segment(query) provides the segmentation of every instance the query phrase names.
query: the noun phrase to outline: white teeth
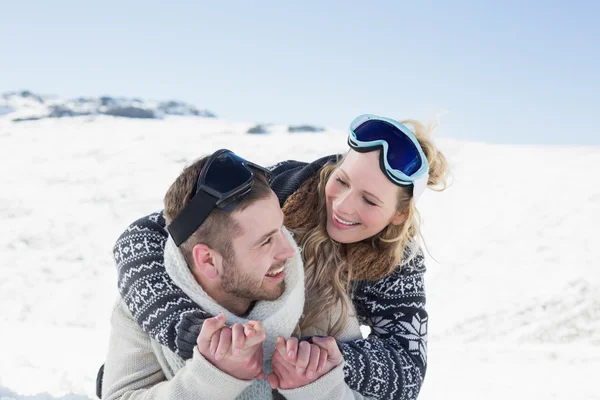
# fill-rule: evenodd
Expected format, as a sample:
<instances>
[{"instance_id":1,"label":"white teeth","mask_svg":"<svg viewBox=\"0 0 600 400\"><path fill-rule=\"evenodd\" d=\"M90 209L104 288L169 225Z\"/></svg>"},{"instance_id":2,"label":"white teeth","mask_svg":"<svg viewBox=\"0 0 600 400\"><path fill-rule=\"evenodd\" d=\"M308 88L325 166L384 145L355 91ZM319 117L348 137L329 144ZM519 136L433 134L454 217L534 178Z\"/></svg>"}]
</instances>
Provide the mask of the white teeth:
<instances>
[{"instance_id":1,"label":"white teeth","mask_svg":"<svg viewBox=\"0 0 600 400\"><path fill-rule=\"evenodd\" d=\"M358 223L356 222L350 222L342 220L338 217L336 216L338 215L333 214L334 218L339 222L342 224L349 226L358 225Z\"/></svg>"},{"instance_id":2,"label":"white teeth","mask_svg":"<svg viewBox=\"0 0 600 400\"><path fill-rule=\"evenodd\" d=\"M284 266L280 267L279 269L275 270L272 272L265 274L268 276L274 276L280 273L284 270Z\"/></svg>"}]
</instances>

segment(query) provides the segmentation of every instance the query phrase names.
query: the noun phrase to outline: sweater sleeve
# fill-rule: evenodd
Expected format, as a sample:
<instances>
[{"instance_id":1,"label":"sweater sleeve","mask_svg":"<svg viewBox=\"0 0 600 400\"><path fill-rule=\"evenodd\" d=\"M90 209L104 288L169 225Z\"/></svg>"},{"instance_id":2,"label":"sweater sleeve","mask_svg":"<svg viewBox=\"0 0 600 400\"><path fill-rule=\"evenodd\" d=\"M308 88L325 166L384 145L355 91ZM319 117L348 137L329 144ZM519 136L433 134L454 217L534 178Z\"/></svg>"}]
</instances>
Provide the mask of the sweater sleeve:
<instances>
[{"instance_id":1,"label":"sweater sleeve","mask_svg":"<svg viewBox=\"0 0 600 400\"><path fill-rule=\"evenodd\" d=\"M195 303L174 283L165 270L164 261L164 249L168 235L165 229L165 220L161 213L155 213L139 219L133 223L121 234L113 248L113 256L117 270L119 294L138 325L154 339L184 359L192 358L192 351L204 319L211 317ZM182 333L178 335L178 329L182 325ZM180 323L185 319L186 324Z\"/></svg>"},{"instance_id":2,"label":"sweater sleeve","mask_svg":"<svg viewBox=\"0 0 600 400\"><path fill-rule=\"evenodd\" d=\"M325 375L308 385L294 389L278 390L287 400L302 400L306 399L317 400L366 400L371 398L363 396L359 393L350 389L344 380L344 367L342 363Z\"/></svg>"},{"instance_id":3,"label":"sweater sleeve","mask_svg":"<svg viewBox=\"0 0 600 400\"><path fill-rule=\"evenodd\" d=\"M371 328L371 333L368 338L339 344L345 360L345 378L350 388L363 394L378 399L394 399L413 400L417 399L426 371L427 351L427 328L428 316L425 310L425 300L424 277L425 270L423 254L420 250L414 258L390 275L378 281L372 282L362 282L353 293L353 300L361 323Z\"/></svg>"},{"instance_id":4,"label":"sweater sleeve","mask_svg":"<svg viewBox=\"0 0 600 400\"><path fill-rule=\"evenodd\" d=\"M113 313L108 355L105 363L103 385L103 399L112 400L155 400L172 399L193 400L234 399L247 387L251 385L252 381L239 380L221 371L215 367L199 353L196 346L193 356L183 368L179 370L171 380L167 381L160 364L154 352L149 336L137 324L122 302L118 303Z\"/></svg>"},{"instance_id":5,"label":"sweater sleeve","mask_svg":"<svg viewBox=\"0 0 600 400\"><path fill-rule=\"evenodd\" d=\"M322 167L329 163L335 162L339 159L340 155L329 155L309 163L302 162L291 160L281 162L269 168L272 174L270 182L271 187L278 197L281 207L284 204L288 197L292 194L308 179L320 171Z\"/></svg>"}]
</instances>

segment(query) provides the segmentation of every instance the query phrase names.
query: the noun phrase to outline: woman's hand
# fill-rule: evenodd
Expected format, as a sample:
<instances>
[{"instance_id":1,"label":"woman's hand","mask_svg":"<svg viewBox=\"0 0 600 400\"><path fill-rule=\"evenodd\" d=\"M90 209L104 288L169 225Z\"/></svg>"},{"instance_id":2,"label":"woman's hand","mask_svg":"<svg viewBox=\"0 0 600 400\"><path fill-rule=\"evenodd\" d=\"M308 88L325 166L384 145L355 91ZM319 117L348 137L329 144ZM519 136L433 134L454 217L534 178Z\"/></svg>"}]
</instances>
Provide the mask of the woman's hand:
<instances>
[{"instance_id":1,"label":"woman's hand","mask_svg":"<svg viewBox=\"0 0 600 400\"><path fill-rule=\"evenodd\" d=\"M282 389L293 389L308 385L329 372L334 368L343 362L343 358L334 338L330 337L323 338L313 337L313 344L304 341L299 343L296 338L291 338L286 340L282 337L277 338L276 350L272 357L273 372L270 373L267 380L273 389L277 388Z\"/></svg>"}]
</instances>

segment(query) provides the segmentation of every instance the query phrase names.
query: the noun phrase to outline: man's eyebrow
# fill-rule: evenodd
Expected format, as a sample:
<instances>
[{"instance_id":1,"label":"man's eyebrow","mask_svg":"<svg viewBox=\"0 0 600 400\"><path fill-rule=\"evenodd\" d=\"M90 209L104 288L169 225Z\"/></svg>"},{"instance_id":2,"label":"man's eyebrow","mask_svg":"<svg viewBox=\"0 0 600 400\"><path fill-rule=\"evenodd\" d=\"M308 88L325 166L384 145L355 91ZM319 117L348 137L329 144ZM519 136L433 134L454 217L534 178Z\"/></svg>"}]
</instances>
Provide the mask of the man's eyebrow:
<instances>
[{"instance_id":1,"label":"man's eyebrow","mask_svg":"<svg viewBox=\"0 0 600 400\"><path fill-rule=\"evenodd\" d=\"M279 231L279 229L274 229L261 236L259 240L257 240L254 244L255 246L260 244L266 240L266 239Z\"/></svg>"},{"instance_id":2,"label":"man's eyebrow","mask_svg":"<svg viewBox=\"0 0 600 400\"><path fill-rule=\"evenodd\" d=\"M372 197L376 200L381 203L384 203L377 196L370 192L365 190L362 190L362 194L363 193ZM338 168L348 182L349 183L351 183L349 178L346 172L340 167Z\"/></svg>"}]
</instances>

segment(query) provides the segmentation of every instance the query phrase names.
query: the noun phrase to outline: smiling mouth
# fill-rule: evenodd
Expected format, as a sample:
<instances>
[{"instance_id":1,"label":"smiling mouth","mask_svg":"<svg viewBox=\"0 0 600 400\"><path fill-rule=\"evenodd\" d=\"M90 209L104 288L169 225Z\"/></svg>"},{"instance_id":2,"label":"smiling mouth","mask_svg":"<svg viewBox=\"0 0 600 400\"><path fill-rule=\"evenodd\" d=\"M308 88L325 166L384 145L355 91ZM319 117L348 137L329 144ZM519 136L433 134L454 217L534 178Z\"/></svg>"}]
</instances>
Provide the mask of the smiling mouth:
<instances>
[{"instance_id":1,"label":"smiling mouth","mask_svg":"<svg viewBox=\"0 0 600 400\"><path fill-rule=\"evenodd\" d=\"M285 265L282 266L274 270L270 271L265 275L269 277L274 277L278 275L284 270L285 266Z\"/></svg>"},{"instance_id":2,"label":"smiling mouth","mask_svg":"<svg viewBox=\"0 0 600 400\"><path fill-rule=\"evenodd\" d=\"M334 213L333 212L333 216L336 221L346 226L355 226L361 224L357 222L354 222L346 221L340 218Z\"/></svg>"}]
</instances>

